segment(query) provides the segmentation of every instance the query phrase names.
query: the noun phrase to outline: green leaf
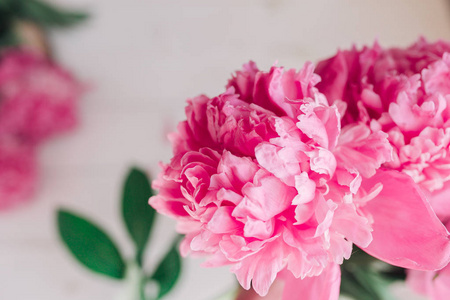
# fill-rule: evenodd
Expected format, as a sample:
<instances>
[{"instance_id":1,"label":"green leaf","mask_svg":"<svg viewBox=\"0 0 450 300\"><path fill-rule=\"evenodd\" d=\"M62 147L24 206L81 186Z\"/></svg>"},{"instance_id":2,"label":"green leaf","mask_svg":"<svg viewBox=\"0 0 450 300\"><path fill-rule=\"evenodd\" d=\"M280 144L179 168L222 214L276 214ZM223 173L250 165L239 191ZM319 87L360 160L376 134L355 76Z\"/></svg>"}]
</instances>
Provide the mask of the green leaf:
<instances>
[{"instance_id":1,"label":"green leaf","mask_svg":"<svg viewBox=\"0 0 450 300\"><path fill-rule=\"evenodd\" d=\"M117 247L108 235L98 227L87 220L64 210L59 210L57 215L59 232L63 241L79 262L91 270L114 278L120 279L124 278L126 268L125 263Z\"/></svg>"},{"instance_id":2,"label":"green leaf","mask_svg":"<svg viewBox=\"0 0 450 300\"><path fill-rule=\"evenodd\" d=\"M49 26L67 27L75 25L80 22L85 20L88 16L87 14L79 12L73 12L65 11L60 9L38 0L21 0L20 5L16 13L18 17L24 19L29 20L44 26L51 27Z\"/></svg>"},{"instance_id":3,"label":"green leaf","mask_svg":"<svg viewBox=\"0 0 450 300\"><path fill-rule=\"evenodd\" d=\"M178 238L173 244L169 251L162 260L151 277L150 279L156 281L160 287L157 299L160 299L164 296L173 288L177 281L179 277L181 270L181 259L180 255L178 251Z\"/></svg>"},{"instance_id":4,"label":"green leaf","mask_svg":"<svg viewBox=\"0 0 450 300\"><path fill-rule=\"evenodd\" d=\"M149 198L153 195L149 180L145 173L138 169L134 168L130 170L123 189L122 206L122 214L128 231L136 246L136 259L139 265L142 265L142 255L145 249L151 230L155 218L156 212L148 203Z\"/></svg>"}]
</instances>

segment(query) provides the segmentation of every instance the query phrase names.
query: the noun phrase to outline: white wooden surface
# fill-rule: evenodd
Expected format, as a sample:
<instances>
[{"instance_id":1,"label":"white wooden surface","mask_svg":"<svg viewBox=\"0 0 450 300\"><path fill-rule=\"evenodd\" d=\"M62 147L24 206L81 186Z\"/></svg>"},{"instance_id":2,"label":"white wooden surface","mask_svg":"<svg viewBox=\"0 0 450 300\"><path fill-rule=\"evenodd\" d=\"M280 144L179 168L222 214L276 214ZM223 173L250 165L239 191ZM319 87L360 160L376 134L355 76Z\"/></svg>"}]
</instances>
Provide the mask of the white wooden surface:
<instances>
[{"instance_id":1,"label":"white wooden surface","mask_svg":"<svg viewBox=\"0 0 450 300\"><path fill-rule=\"evenodd\" d=\"M299 68L307 60L316 60L334 53L337 47L348 48L354 41L358 44L371 43L376 37L384 45L408 45L421 34L431 39L450 38L450 4L443 0L351 1L227 0L53 0L58 4L87 9L92 15L91 20L76 30L52 33L54 48L58 58L86 81L94 85L93 90L84 99L81 111L83 124L76 132L46 144L40 153L41 165L41 187L35 199L22 207L0 214L0 300L62 300L118 299L125 285L92 274L81 267L71 258L58 240L55 228L55 208L64 206L94 218L114 236L126 254L131 255L131 245L119 218L118 204L122 179L129 166L133 164L149 168L156 175L158 160L169 160L171 150L163 135L183 118L184 99L202 93L213 95L221 92L231 72L251 58L265 69L278 60L279 64ZM226 269L203 269L199 267L201 260L187 259L180 285L167 299L209 300L233 286L234 280ZM149 251L149 265L153 265L169 242L174 223L161 217ZM403 294L401 287L396 292Z\"/></svg>"}]
</instances>

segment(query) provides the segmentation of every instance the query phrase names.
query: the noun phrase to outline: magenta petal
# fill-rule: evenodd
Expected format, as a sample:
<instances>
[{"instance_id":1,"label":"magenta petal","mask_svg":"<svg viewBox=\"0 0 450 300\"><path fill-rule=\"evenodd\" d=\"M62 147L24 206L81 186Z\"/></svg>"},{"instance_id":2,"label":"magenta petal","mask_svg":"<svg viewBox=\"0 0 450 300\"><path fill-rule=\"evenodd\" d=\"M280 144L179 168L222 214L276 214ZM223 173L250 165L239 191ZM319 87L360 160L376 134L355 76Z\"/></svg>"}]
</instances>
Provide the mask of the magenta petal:
<instances>
[{"instance_id":1,"label":"magenta petal","mask_svg":"<svg viewBox=\"0 0 450 300\"><path fill-rule=\"evenodd\" d=\"M339 298L340 284L341 278L340 267L336 264L332 264L325 269L319 276L309 277L302 279L297 279L289 272L285 272L284 274L285 283L282 300L302 299L303 300L336 300Z\"/></svg>"},{"instance_id":2,"label":"magenta petal","mask_svg":"<svg viewBox=\"0 0 450 300\"><path fill-rule=\"evenodd\" d=\"M445 266L449 262L450 244L447 230L437 217L420 189L408 175L395 171L379 171L375 176L362 181L362 187L367 191L380 182L384 186L377 197L367 202L362 211L373 217L373 242L364 250L373 256L394 265L406 268L421 270L436 270Z\"/></svg>"}]
</instances>

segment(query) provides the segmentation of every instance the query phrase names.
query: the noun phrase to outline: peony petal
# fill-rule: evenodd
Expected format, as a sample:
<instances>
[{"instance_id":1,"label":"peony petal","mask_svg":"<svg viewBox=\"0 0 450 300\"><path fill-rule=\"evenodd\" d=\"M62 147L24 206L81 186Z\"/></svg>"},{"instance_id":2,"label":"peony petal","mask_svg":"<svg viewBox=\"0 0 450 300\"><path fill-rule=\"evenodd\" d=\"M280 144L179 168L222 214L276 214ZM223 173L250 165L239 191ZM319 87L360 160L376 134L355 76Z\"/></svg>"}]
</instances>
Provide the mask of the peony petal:
<instances>
[{"instance_id":1,"label":"peony petal","mask_svg":"<svg viewBox=\"0 0 450 300\"><path fill-rule=\"evenodd\" d=\"M450 217L450 201L448 201L450 197L450 181L447 181L442 189L432 192L434 193L424 192L427 194L427 198L430 199L430 204L432 205L433 209L437 215L440 219L449 219Z\"/></svg>"},{"instance_id":2,"label":"peony petal","mask_svg":"<svg viewBox=\"0 0 450 300\"><path fill-rule=\"evenodd\" d=\"M273 235L274 231L274 223L275 223L274 219L271 219L267 221L255 220L247 216L247 220L244 227L244 236L247 237L253 237L262 240L270 238Z\"/></svg>"},{"instance_id":3,"label":"peony petal","mask_svg":"<svg viewBox=\"0 0 450 300\"><path fill-rule=\"evenodd\" d=\"M227 151L224 151L222 158L219 164L217 169L219 173L225 173L233 186L238 190L239 190L248 182L252 180L255 174L258 169L257 165L249 158L245 157L239 157L234 155Z\"/></svg>"},{"instance_id":4,"label":"peony petal","mask_svg":"<svg viewBox=\"0 0 450 300\"><path fill-rule=\"evenodd\" d=\"M231 212L232 214L233 207L229 206L225 206L223 207L219 207L215 212L213 216L209 222L206 228L210 231L214 233L220 234L225 233L229 233L234 231L240 227L239 223L235 219L231 217Z\"/></svg>"},{"instance_id":5,"label":"peony petal","mask_svg":"<svg viewBox=\"0 0 450 300\"><path fill-rule=\"evenodd\" d=\"M323 271L321 275L302 279L297 279L290 273L284 271L283 275L285 283L282 300L302 299L303 300L336 300L339 298L340 284L340 267L336 264L332 264Z\"/></svg>"},{"instance_id":6,"label":"peony petal","mask_svg":"<svg viewBox=\"0 0 450 300\"><path fill-rule=\"evenodd\" d=\"M431 285L432 279L436 273L432 271L407 270L407 275L406 282L409 288L410 288L417 293L423 295L427 295L428 291L433 287Z\"/></svg>"},{"instance_id":7,"label":"peony petal","mask_svg":"<svg viewBox=\"0 0 450 300\"><path fill-rule=\"evenodd\" d=\"M291 203L295 205L301 204L305 204L308 203L314 199L315 195L316 185L314 181L310 179L309 178L307 172L303 172L299 174L301 175L297 175L294 177L295 181L295 187L298 192L298 194Z\"/></svg>"},{"instance_id":8,"label":"peony petal","mask_svg":"<svg viewBox=\"0 0 450 300\"><path fill-rule=\"evenodd\" d=\"M448 266L443 269L437 272L430 271L426 271L408 270L406 284L413 290L419 294L426 296L431 300L447 300L450 293L450 266Z\"/></svg>"},{"instance_id":9,"label":"peony petal","mask_svg":"<svg viewBox=\"0 0 450 300\"><path fill-rule=\"evenodd\" d=\"M321 76L322 80L317 86L321 92L325 94L329 100L333 101L337 99L343 99L348 79L350 74L349 65L347 61L346 53L339 51L335 56L327 60L319 62L316 68L316 73Z\"/></svg>"},{"instance_id":10,"label":"peony petal","mask_svg":"<svg viewBox=\"0 0 450 300\"><path fill-rule=\"evenodd\" d=\"M263 221L267 221L286 210L291 205L292 201L297 194L295 188L287 186L275 177L262 172L258 174L262 174L260 178L255 178L255 183L248 183L243 187L242 192L244 196L243 200L237 205L232 214L234 218L245 219L250 216L254 219L258 219Z\"/></svg>"},{"instance_id":11,"label":"peony petal","mask_svg":"<svg viewBox=\"0 0 450 300\"><path fill-rule=\"evenodd\" d=\"M336 145L340 130L340 116L336 107L329 107L310 103L302 105L301 109L305 114L298 116L298 120L297 127L306 135L317 143L322 147L328 149L333 150Z\"/></svg>"},{"instance_id":12,"label":"peony petal","mask_svg":"<svg viewBox=\"0 0 450 300\"><path fill-rule=\"evenodd\" d=\"M392 147L388 141L388 135L385 133L380 131L372 133L369 127L363 124L352 124L344 127L340 136L338 146L334 153L340 166L343 166L349 170L355 169L364 177L370 177L375 174L376 170L384 163L392 160Z\"/></svg>"},{"instance_id":13,"label":"peony petal","mask_svg":"<svg viewBox=\"0 0 450 300\"><path fill-rule=\"evenodd\" d=\"M268 72L260 72L256 73L254 86L253 93L253 103L273 112L278 116L282 116L286 115L286 113L282 106L286 106L281 84L283 69L274 67ZM288 110L290 108L287 106Z\"/></svg>"},{"instance_id":14,"label":"peony petal","mask_svg":"<svg viewBox=\"0 0 450 300\"><path fill-rule=\"evenodd\" d=\"M262 143L256 147L255 151L255 155L257 160L260 165L273 174L278 178L288 185L294 186L294 175L300 173L300 166L297 159L293 148L282 148L278 146L267 143Z\"/></svg>"},{"instance_id":15,"label":"peony petal","mask_svg":"<svg viewBox=\"0 0 450 300\"><path fill-rule=\"evenodd\" d=\"M231 271L235 273L238 280L244 289L250 289L250 282L254 289L259 295L264 296L268 294L270 287L274 281L278 273L282 270L284 265L283 260L283 245L279 239L266 244L264 248L257 253L241 261L232 267Z\"/></svg>"},{"instance_id":16,"label":"peony petal","mask_svg":"<svg viewBox=\"0 0 450 300\"><path fill-rule=\"evenodd\" d=\"M367 247L372 241L372 230L370 225L368 221L365 217L361 216L357 213L355 205L352 203L341 203L334 213L333 226L337 232L342 234L346 240L357 244L362 247Z\"/></svg>"},{"instance_id":17,"label":"peony petal","mask_svg":"<svg viewBox=\"0 0 450 300\"><path fill-rule=\"evenodd\" d=\"M255 79L255 77L259 70L255 63L251 61L243 65L243 69L241 71L237 71L235 76L233 76L231 80L230 79L227 85L227 88L231 87L235 87L236 94L239 94L241 99L247 102L252 102L251 96L252 97Z\"/></svg>"},{"instance_id":18,"label":"peony petal","mask_svg":"<svg viewBox=\"0 0 450 300\"><path fill-rule=\"evenodd\" d=\"M306 154L310 159L310 166L311 170L319 174L327 174L330 178L333 177L337 165L336 158L333 153L323 148L318 148L314 150L306 153Z\"/></svg>"},{"instance_id":19,"label":"peony petal","mask_svg":"<svg viewBox=\"0 0 450 300\"><path fill-rule=\"evenodd\" d=\"M437 276L435 277L433 283L433 288L431 292L431 299L434 300L446 300L449 298L450 292L450 266L448 266L443 269L439 271Z\"/></svg>"},{"instance_id":20,"label":"peony petal","mask_svg":"<svg viewBox=\"0 0 450 300\"><path fill-rule=\"evenodd\" d=\"M450 246L448 234L446 229L436 216L421 190L409 176L396 171L379 171L375 176L362 181L362 188L368 191L379 182L384 186L380 193L363 207L362 211L373 218L373 242L364 250L373 256L394 265L406 268L422 270L436 270L445 266L449 260Z\"/></svg>"}]
</instances>

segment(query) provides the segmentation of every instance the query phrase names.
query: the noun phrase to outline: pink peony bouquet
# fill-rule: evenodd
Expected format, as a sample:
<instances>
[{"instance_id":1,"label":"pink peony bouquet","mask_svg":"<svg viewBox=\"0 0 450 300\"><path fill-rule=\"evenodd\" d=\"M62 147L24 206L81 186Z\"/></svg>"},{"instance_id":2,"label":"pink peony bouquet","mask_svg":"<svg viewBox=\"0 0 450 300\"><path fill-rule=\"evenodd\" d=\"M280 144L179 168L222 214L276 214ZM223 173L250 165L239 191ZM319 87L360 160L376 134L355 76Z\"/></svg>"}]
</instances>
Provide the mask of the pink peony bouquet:
<instances>
[{"instance_id":1,"label":"pink peony bouquet","mask_svg":"<svg viewBox=\"0 0 450 300\"><path fill-rule=\"evenodd\" d=\"M440 300L450 293L450 240L446 226L450 220L450 200L445 199L450 185L450 55L450 44L439 42L431 44L422 39L407 49L383 49L378 44L358 50L339 51L337 55L314 66L310 62L298 71L274 66L268 71L260 71L253 62L248 63L229 80L224 93L212 98L202 95L188 100L186 119L178 125L177 131L169 136L173 146L174 156L169 164L161 164L162 171L152 185L160 192L150 199L150 203L158 212L176 219L178 232L185 235L180 248L182 255L206 255L205 267L228 265L243 288L274 299L330 300L339 298L341 283L341 265L351 261L354 245L373 257L393 266L408 269L408 282L415 290ZM270 290L274 281L283 287ZM258 299L248 295L238 299Z\"/></svg>"},{"instance_id":2,"label":"pink peony bouquet","mask_svg":"<svg viewBox=\"0 0 450 300\"><path fill-rule=\"evenodd\" d=\"M73 128L77 123L77 107L80 94L82 89L79 83L66 71L40 54L25 50L11 49L0 52L0 209L9 207L30 197L37 181L35 155L36 147L49 138Z\"/></svg>"}]
</instances>

